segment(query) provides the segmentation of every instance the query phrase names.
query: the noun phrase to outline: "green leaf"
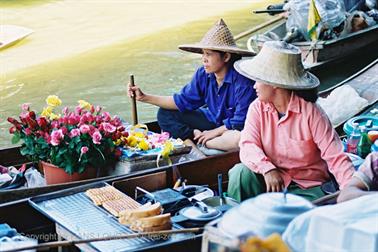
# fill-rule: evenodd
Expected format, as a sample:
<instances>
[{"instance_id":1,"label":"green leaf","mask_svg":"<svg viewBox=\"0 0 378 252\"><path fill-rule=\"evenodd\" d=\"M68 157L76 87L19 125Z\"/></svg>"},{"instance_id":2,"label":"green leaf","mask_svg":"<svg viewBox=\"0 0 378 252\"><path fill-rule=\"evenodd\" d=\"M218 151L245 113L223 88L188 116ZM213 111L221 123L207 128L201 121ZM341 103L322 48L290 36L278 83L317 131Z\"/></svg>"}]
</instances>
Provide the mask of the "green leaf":
<instances>
[{"instance_id":1,"label":"green leaf","mask_svg":"<svg viewBox=\"0 0 378 252\"><path fill-rule=\"evenodd\" d=\"M20 152L22 156L23 155L24 156L29 155L29 149L27 148L21 148Z\"/></svg>"},{"instance_id":2,"label":"green leaf","mask_svg":"<svg viewBox=\"0 0 378 252\"><path fill-rule=\"evenodd\" d=\"M59 149L57 156L58 154L59 156L64 154L68 151L66 150L68 149L63 148Z\"/></svg>"},{"instance_id":3,"label":"green leaf","mask_svg":"<svg viewBox=\"0 0 378 252\"><path fill-rule=\"evenodd\" d=\"M80 138L81 137L76 136L78 137L74 137L73 141L76 145L77 144L81 141Z\"/></svg>"},{"instance_id":4,"label":"green leaf","mask_svg":"<svg viewBox=\"0 0 378 252\"><path fill-rule=\"evenodd\" d=\"M17 132L15 132L11 140L12 144L16 144L20 141L21 137L20 139L20 134Z\"/></svg>"}]
</instances>

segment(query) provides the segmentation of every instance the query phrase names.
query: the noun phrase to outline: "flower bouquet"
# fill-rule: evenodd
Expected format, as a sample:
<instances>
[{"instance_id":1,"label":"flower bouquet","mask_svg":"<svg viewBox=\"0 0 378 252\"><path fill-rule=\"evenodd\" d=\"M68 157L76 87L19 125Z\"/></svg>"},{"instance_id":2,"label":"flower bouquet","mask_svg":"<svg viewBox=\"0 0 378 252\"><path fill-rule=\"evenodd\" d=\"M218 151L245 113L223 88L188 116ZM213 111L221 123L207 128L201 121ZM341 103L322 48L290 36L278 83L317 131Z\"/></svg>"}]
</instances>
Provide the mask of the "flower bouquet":
<instances>
[{"instance_id":1,"label":"flower bouquet","mask_svg":"<svg viewBox=\"0 0 378 252\"><path fill-rule=\"evenodd\" d=\"M68 107L64 107L60 114L56 112L57 108L62 102L56 95L47 96L46 105L40 114L30 109L29 104L23 104L21 113L18 120L10 117L8 120L13 126L8 130L13 134L12 143L15 144L22 140L21 154L27 156L32 162L44 161L49 162L58 167L62 168L66 173L71 174L75 172L82 173L89 167L96 168L101 168L109 162L113 161L121 154L116 148L116 142L122 137L127 137L128 135L120 119L116 116L112 117L99 106L94 106L83 100L80 100L78 105L71 111Z\"/></svg>"}]
</instances>

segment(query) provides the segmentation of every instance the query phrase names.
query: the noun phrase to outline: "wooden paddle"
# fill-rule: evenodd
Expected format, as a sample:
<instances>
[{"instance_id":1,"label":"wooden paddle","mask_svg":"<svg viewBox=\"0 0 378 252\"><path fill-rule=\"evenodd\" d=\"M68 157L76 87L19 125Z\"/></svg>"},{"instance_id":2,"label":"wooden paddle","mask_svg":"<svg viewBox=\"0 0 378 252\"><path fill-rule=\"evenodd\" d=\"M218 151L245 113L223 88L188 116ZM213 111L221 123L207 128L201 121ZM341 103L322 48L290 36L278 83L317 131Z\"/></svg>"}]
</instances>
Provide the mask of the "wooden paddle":
<instances>
[{"instance_id":1,"label":"wooden paddle","mask_svg":"<svg viewBox=\"0 0 378 252\"><path fill-rule=\"evenodd\" d=\"M3 252L14 252L19 251L36 249L38 250L42 249L51 248L71 246L78 244L88 243L100 241L118 240L123 239L128 239L145 237L149 237L154 238L159 237L163 238L169 235L183 233L197 233L203 230L203 228L184 228L186 229L171 230L167 230L150 232L138 233L128 234L113 236L108 236L104 237L78 240L64 241L49 242L37 245L30 246L14 249L7 250L3 250Z\"/></svg>"},{"instance_id":2,"label":"wooden paddle","mask_svg":"<svg viewBox=\"0 0 378 252\"><path fill-rule=\"evenodd\" d=\"M132 108L131 106L132 117L133 125L137 125L138 123L137 110L136 99L135 92L133 92L132 103L131 102ZM132 87L135 86L134 81L134 77L131 73L130 78L130 83Z\"/></svg>"},{"instance_id":3,"label":"wooden paddle","mask_svg":"<svg viewBox=\"0 0 378 252\"><path fill-rule=\"evenodd\" d=\"M234 36L234 39L235 41L240 39L253 33L264 28L281 20L285 18L282 16L278 16L276 17L250 29Z\"/></svg>"}]
</instances>

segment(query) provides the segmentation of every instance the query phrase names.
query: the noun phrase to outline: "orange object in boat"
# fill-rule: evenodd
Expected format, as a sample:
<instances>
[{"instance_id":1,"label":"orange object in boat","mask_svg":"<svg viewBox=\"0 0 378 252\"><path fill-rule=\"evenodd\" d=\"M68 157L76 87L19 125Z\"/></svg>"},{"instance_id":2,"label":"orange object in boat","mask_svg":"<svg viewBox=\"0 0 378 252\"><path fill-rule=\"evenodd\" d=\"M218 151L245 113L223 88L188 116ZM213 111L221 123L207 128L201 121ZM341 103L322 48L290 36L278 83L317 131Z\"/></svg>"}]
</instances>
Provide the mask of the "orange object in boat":
<instances>
[{"instance_id":1,"label":"orange object in boat","mask_svg":"<svg viewBox=\"0 0 378 252\"><path fill-rule=\"evenodd\" d=\"M373 130L375 131L370 131L368 132L368 136L369 140L373 143L378 139L378 131Z\"/></svg>"}]
</instances>

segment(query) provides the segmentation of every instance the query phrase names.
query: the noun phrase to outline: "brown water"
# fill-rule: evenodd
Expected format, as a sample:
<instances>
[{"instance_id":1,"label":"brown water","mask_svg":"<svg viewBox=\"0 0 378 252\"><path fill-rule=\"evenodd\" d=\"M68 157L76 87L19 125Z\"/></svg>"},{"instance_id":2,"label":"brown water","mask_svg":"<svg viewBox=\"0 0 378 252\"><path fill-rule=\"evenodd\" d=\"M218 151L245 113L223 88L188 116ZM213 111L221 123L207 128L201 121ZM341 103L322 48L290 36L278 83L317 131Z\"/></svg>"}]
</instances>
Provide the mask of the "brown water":
<instances>
[{"instance_id":1,"label":"brown water","mask_svg":"<svg viewBox=\"0 0 378 252\"><path fill-rule=\"evenodd\" d=\"M126 95L126 86L130 73L134 74L136 83L146 92L162 95L169 95L177 91L190 80L193 73L200 64L200 56L178 50L176 45L198 41L217 19L224 18L232 32L236 34L272 18L267 15L251 15L251 9L260 9L267 5L263 2L239 1L200 0L112 1L59 0L61 1L3 0L0 4L1 14L0 23L26 26L35 30L33 34L16 45L4 50L0 51L0 146L10 146L9 124L5 121L8 116L19 115L21 103L32 103L32 108L41 111L46 97L51 94L57 94L66 106L74 106L80 98L95 104L104 106L106 110L130 121L130 101ZM322 81L330 83L337 82L361 68L378 54L368 54L355 56L338 68L328 69L321 74ZM143 122L154 120L157 108L151 105L138 103L139 120ZM245 48L245 40L241 40L238 45Z\"/></svg>"}]
</instances>

